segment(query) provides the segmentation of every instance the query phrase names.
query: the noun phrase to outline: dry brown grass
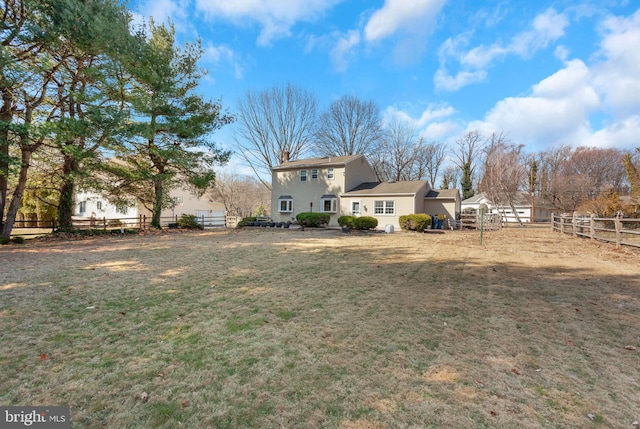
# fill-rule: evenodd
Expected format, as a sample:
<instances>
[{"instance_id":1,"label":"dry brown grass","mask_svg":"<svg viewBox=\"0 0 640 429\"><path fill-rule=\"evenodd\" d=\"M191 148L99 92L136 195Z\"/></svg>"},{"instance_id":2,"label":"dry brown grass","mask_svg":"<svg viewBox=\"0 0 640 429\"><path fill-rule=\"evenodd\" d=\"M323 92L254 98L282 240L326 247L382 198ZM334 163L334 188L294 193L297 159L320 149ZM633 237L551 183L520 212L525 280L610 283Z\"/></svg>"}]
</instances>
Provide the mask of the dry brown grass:
<instances>
[{"instance_id":1,"label":"dry brown grass","mask_svg":"<svg viewBox=\"0 0 640 429\"><path fill-rule=\"evenodd\" d=\"M485 233L482 247L476 232L446 232L442 234L343 234L337 231L252 230L162 234L136 237L106 237L70 242L37 242L0 248L0 405L70 405L74 427L217 427L385 428L408 427L497 427L512 428L627 427L640 418L640 353L626 346L640 347L640 254L555 234L545 229L513 229Z\"/></svg>"}]
</instances>

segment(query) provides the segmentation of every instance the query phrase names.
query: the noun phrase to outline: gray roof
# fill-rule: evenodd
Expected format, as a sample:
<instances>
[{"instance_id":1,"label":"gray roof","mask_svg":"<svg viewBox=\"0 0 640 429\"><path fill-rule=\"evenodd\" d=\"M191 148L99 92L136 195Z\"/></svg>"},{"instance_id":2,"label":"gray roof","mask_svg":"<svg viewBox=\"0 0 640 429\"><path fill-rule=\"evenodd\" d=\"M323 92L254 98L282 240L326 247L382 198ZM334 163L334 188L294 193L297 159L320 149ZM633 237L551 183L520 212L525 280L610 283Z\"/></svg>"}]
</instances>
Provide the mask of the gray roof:
<instances>
[{"instance_id":1,"label":"gray roof","mask_svg":"<svg viewBox=\"0 0 640 429\"><path fill-rule=\"evenodd\" d=\"M344 196L365 195L400 194L404 194L413 195L420 191L426 184L426 181L398 181L396 182L391 181L387 182L366 182L359 185L343 194Z\"/></svg>"},{"instance_id":2,"label":"gray roof","mask_svg":"<svg viewBox=\"0 0 640 429\"><path fill-rule=\"evenodd\" d=\"M343 166L349 162L364 156L362 155L352 155L350 156L341 156L317 158L313 158L291 161L279 165L271 168L273 170L281 170L292 169L309 168Z\"/></svg>"},{"instance_id":3,"label":"gray roof","mask_svg":"<svg viewBox=\"0 0 640 429\"><path fill-rule=\"evenodd\" d=\"M429 190L425 198L448 199L456 199L459 194L458 189L439 189L437 190Z\"/></svg>"},{"instance_id":4,"label":"gray roof","mask_svg":"<svg viewBox=\"0 0 640 429\"><path fill-rule=\"evenodd\" d=\"M480 203L483 198L489 199L487 195L484 193L478 193L473 196L462 201L463 204L471 204Z\"/></svg>"}]
</instances>

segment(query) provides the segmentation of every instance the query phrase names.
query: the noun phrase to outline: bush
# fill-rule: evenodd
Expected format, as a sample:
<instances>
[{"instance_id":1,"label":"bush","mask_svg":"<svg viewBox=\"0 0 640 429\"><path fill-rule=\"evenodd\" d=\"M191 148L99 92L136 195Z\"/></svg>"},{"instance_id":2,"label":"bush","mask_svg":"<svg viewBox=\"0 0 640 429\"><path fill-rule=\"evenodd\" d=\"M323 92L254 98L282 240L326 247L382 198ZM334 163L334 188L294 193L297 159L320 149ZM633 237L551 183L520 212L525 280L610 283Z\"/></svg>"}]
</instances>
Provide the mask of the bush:
<instances>
[{"instance_id":1,"label":"bush","mask_svg":"<svg viewBox=\"0 0 640 429\"><path fill-rule=\"evenodd\" d=\"M340 216L338 219L338 224L342 227L354 228L355 227L355 223L356 217L354 216L344 215L346 216Z\"/></svg>"},{"instance_id":2,"label":"bush","mask_svg":"<svg viewBox=\"0 0 640 429\"><path fill-rule=\"evenodd\" d=\"M17 236L13 238L10 240L17 244L21 244L25 243L25 238L20 236Z\"/></svg>"},{"instance_id":3,"label":"bush","mask_svg":"<svg viewBox=\"0 0 640 429\"><path fill-rule=\"evenodd\" d=\"M189 229L202 229L205 227L199 223L198 222L195 215L182 214L181 218L177 222L180 228Z\"/></svg>"},{"instance_id":4,"label":"bush","mask_svg":"<svg viewBox=\"0 0 640 429\"><path fill-rule=\"evenodd\" d=\"M361 216L363 217L359 217L355 218L354 224L354 228L360 230L370 229L374 229L376 228L378 224L378 220L376 218L368 216Z\"/></svg>"},{"instance_id":5,"label":"bush","mask_svg":"<svg viewBox=\"0 0 640 429\"><path fill-rule=\"evenodd\" d=\"M299 224L306 227L320 227L325 225L329 223L330 218L329 214L323 213L303 212L295 216Z\"/></svg>"},{"instance_id":6,"label":"bush","mask_svg":"<svg viewBox=\"0 0 640 429\"><path fill-rule=\"evenodd\" d=\"M427 229L427 228L431 223L432 220L430 215L426 214L413 214L409 215L404 215L399 217L399 223L402 230L407 231L417 231L421 232Z\"/></svg>"},{"instance_id":7,"label":"bush","mask_svg":"<svg viewBox=\"0 0 640 429\"><path fill-rule=\"evenodd\" d=\"M251 216L249 217L245 217L237 224L237 228L240 228L248 226L253 222L255 222L257 221L257 217L255 216Z\"/></svg>"},{"instance_id":8,"label":"bush","mask_svg":"<svg viewBox=\"0 0 640 429\"><path fill-rule=\"evenodd\" d=\"M5 245L9 244L10 240L9 238L5 237L0 237L0 245Z\"/></svg>"}]
</instances>

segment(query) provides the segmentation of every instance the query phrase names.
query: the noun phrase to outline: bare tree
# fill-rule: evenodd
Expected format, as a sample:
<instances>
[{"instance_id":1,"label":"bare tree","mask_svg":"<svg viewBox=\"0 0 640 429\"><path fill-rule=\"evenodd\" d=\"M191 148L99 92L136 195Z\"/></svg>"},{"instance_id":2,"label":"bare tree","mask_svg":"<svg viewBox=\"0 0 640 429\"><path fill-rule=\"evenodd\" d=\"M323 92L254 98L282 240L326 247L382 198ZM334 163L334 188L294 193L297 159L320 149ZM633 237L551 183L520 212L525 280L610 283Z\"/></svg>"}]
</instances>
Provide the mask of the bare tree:
<instances>
[{"instance_id":1,"label":"bare tree","mask_svg":"<svg viewBox=\"0 0 640 429\"><path fill-rule=\"evenodd\" d=\"M424 147L423 159L425 163L426 175L429 181L429 185L433 188L435 188L437 179L438 178L446 156L447 147L444 143L438 142L431 142Z\"/></svg>"},{"instance_id":2,"label":"bare tree","mask_svg":"<svg viewBox=\"0 0 640 429\"><path fill-rule=\"evenodd\" d=\"M379 181L388 181L421 180L427 171L423 160L425 143L422 137L418 136L417 130L409 122L398 119L394 119L386 128L386 132L384 137L381 142L380 149L373 158L372 166L377 176Z\"/></svg>"},{"instance_id":3,"label":"bare tree","mask_svg":"<svg viewBox=\"0 0 640 429\"><path fill-rule=\"evenodd\" d=\"M479 190L487 194L490 200L497 204L510 207L518 222L522 225L522 222L515 207L516 202L521 195L521 191L527 187L528 170L524 161L523 146L509 143L502 134L493 133L491 136L485 149L486 153L483 176L479 184Z\"/></svg>"},{"instance_id":4,"label":"bare tree","mask_svg":"<svg viewBox=\"0 0 640 429\"><path fill-rule=\"evenodd\" d=\"M378 106L372 101L362 101L355 96L345 95L331 103L328 109L320 115L318 129L315 141L315 151L322 156L344 156L360 154L369 155L375 152L383 135L379 110Z\"/></svg>"},{"instance_id":5,"label":"bare tree","mask_svg":"<svg viewBox=\"0 0 640 429\"><path fill-rule=\"evenodd\" d=\"M454 153L456 160L454 161L461 171L461 176L460 183L462 190L462 198L465 199L472 197L474 193L475 170L478 164L482 164L479 159L484 145L479 131L475 130L467 132L463 137L456 140L456 147Z\"/></svg>"},{"instance_id":6,"label":"bare tree","mask_svg":"<svg viewBox=\"0 0 640 429\"><path fill-rule=\"evenodd\" d=\"M249 90L238 102L237 125L232 136L240 149L239 154L248 164L262 183L270 190L270 168L283 163L285 151L291 159L298 158L311 148L310 146L316 131L317 115L317 100L313 94L303 89L287 84L286 86L276 85L272 88L261 91Z\"/></svg>"},{"instance_id":7,"label":"bare tree","mask_svg":"<svg viewBox=\"0 0 640 429\"><path fill-rule=\"evenodd\" d=\"M441 187L443 189L455 189L457 185L458 181L458 177L459 171L456 166L447 166L444 170L442 178L442 182Z\"/></svg>"},{"instance_id":8,"label":"bare tree","mask_svg":"<svg viewBox=\"0 0 640 429\"><path fill-rule=\"evenodd\" d=\"M619 150L580 147L574 150L568 146L547 150L541 153L538 168L539 184L541 195L555 207L564 211L574 211L586 200L597 198L603 191L612 190L622 192L626 185L626 173L624 165L620 160L623 154Z\"/></svg>"},{"instance_id":9,"label":"bare tree","mask_svg":"<svg viewBox=\"0 0 640 429\"><path fill-rule=\"evenodd\" d=\"M269 208L270 202L270 192L262 183L250 176L243 175L219 173L213 189L209 191L209 195L214 199L224 203L226 211L230 215L246 217L255 214L258 207L261 206Z\"/></svg>"}]
</instances>

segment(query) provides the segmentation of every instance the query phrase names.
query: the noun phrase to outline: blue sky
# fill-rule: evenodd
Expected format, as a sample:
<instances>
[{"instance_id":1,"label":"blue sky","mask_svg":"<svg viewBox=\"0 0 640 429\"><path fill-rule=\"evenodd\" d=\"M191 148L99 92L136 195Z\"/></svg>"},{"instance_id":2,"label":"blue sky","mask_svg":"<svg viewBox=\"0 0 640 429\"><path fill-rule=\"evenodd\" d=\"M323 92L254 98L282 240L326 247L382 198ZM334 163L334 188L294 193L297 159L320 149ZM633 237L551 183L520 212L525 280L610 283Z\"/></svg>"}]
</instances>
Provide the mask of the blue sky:
<instances>
[{"instance_id":1,"label":"blue sky","mask_svg":"<svg viewBox=\"0 0 640 429\"><path fill-rule=\"evenodd\" d=\"M451 142L472 129L486 134L502 132L514 143L524 144L529 151L540 151L560 145L609 147L625 149L640 147L640 3L636 0L565 1L391 0L137 0L129 5L138 20L152 16L156 22L173 22L180 42L200 38L205 52L200 65L210 71L200 87L206 98L220 99L233 112L237 99L249 89L267 89L278 83L291 83L316 93L322 110L341 95L350 94L376 102L386 118L396 115L410 121L428 141ZM229 128L215 136L222 145L233 149Z\"/></svg>"}]
</instances>

